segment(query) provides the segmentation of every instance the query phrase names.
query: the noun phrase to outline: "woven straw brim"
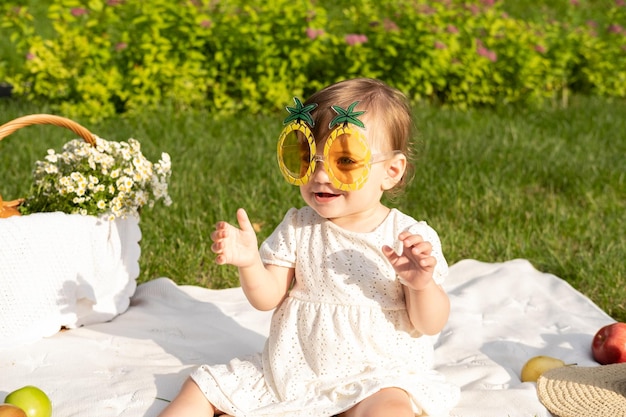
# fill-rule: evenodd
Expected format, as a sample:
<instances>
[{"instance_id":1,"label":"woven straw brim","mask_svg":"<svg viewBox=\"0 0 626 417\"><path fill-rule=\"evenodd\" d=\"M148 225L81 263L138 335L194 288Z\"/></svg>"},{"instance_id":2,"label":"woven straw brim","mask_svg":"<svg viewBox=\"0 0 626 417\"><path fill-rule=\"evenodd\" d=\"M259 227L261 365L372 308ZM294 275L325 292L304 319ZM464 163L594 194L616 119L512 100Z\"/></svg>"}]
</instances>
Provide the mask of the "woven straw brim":
<instances>
[{"instance_id":1,"label":"woven straw brim","mask_svg":"<svg viewBox=\"0 0 626 417\"><path fill-rule=\"evenodd\" d=\"M540 376L537 382L537 390L540 401L549 411L559 417L626 417L626 363L617 364L589 367L567 366L546 371Z\"/></svg>"}]
</instances>

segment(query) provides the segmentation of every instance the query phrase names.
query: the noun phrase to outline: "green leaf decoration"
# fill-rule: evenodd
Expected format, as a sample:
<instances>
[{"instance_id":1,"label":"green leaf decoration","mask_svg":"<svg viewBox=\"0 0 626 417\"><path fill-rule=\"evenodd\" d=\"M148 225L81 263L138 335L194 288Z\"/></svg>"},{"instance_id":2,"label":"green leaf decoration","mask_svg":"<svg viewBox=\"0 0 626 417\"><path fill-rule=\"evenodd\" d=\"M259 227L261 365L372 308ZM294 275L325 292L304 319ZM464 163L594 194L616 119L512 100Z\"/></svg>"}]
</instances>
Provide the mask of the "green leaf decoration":
<instances>
[{"instance_id":1,"label":"green leaf decoration","mask_svg":"<svg viewBox=\"0 0 626 417\"><path fill-rule=\"evenodd\" d=\"M289 115L283 122L285 125L291 122L296 121L305 122L312 128L315 124L310 112L314 110L317 106L317 104L313 103L306 106L303 106L302 102L296 97L294 97L295 107L286 107L286 109L289 113Z\"/></svg>"},{"instance_id":2,"label":"green leaf decoration","mask_svg":"<svg viewBox=\"0 0 626 417\"><path fill-rule=\"evenodd\" d=\"M354 111L354 109L359 102L357 101L351 104L347 109L343 109L342 107L334 105L332 108L337 114L335 118L330 121L329 128L332 128L333 126L342 124L345 126L350 123L362 128L365 128L364 123L357 118L366 112L364 111Z\"/></svg>"}]
</instances>

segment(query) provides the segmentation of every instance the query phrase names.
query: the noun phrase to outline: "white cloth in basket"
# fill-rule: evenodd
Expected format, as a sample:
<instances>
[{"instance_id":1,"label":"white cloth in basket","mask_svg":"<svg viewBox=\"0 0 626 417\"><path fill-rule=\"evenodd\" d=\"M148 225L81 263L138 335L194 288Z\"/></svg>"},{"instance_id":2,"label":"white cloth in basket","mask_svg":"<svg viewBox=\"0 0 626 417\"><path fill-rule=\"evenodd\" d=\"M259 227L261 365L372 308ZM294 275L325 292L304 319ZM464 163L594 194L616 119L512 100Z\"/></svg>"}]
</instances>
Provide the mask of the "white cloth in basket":
<instances>
[{"instance_id":1,"label":"white cloth in basket","mask_svg":"<svg viewBox=\"0 0 626 417\"><path fill-rule=\"evenodd\" d=\"M129 218L110 221L92 216L72 215L57 212L53 213L42 213L0 219L0 349L35 341L58 332L62 326L69 328L106 321L125 311L129 305L129 299L134 293L139 272L140 239L139 218Z\"/></svg>"}]
</instances>

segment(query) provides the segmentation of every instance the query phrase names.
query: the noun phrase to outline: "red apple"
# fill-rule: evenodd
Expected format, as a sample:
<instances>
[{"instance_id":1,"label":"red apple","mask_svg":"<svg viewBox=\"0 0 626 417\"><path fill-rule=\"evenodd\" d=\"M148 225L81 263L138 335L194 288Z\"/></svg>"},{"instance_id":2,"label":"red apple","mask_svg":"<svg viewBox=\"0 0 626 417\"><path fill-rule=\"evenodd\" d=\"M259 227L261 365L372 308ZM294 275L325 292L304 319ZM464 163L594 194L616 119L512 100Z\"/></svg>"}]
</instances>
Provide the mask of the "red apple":
<instances>
[{"instance_id":1,"label":"red apple","mask_svg":"<svg viewBox=\"0 0 626 417\"><path fill-rule=\"evenodd\" d=\"M592 345L592 351L594 359L602 365L626 362L626 323L618 322L600 328L593 338Z\"/></svg>"},{"instance_id":2,"label":"red apple","mask_svg":"<svg viewBox=\"0 0 626 417\"><path fill-rule=\"evenodd\" d=\"M0 404L0 417L27 417L26 413L20 408L14 405L10 404Z\"/></svg>"}]
</instances>

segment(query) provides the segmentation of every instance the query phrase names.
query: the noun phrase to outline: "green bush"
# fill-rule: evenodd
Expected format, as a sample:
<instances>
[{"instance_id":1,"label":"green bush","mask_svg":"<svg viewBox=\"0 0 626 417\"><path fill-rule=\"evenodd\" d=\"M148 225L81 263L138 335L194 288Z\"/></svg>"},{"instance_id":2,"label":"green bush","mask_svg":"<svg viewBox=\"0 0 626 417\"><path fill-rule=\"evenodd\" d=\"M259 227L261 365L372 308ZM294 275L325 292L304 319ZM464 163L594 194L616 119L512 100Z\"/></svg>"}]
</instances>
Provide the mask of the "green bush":
<instances>
[{"instance_id":1,"label":"green bush","mask_svg":"<svg viewBox=\"0 0 626 417\"><path fill-rule=\"evenodd\" d=\"M278 0L255 1L243 0L88 0L50 0L46 23L34 18L29 8L3 5L2 34L8 34L18 58L7 56L6 48L0 49L0 74L15 86L14 92L34 101L43 101L67 116L97 120L118 113L132 113L167 102L179 108L201 108L224 114L273 112L290 103L292 96L303 96L340 79L361 76L381 78L405 91L412 99L462 108L507 103L567 102L569 95L576 92L626 98L626 6L619 0L606 7L603 23L582 21L574 3L565 5L562 19L523 20L505 14L502 3L491 0L393 0L370 1ZM40 26L50 27L45 31L34 29Z\"/></svg>"}]
</instances>

